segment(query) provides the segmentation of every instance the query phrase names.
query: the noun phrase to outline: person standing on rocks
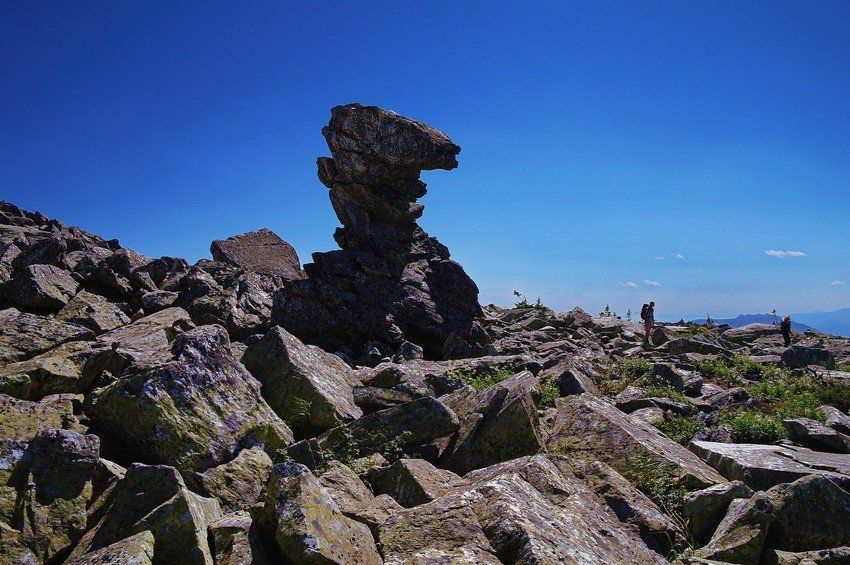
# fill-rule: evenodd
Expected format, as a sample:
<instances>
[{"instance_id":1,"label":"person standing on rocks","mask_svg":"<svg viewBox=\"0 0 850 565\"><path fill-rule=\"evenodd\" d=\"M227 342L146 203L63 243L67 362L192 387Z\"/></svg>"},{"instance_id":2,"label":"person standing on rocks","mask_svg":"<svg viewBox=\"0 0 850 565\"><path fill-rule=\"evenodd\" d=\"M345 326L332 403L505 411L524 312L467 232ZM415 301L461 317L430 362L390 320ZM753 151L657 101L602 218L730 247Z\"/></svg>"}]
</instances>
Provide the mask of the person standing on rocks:
<instances>
[{"instance_id":1,"label":"person standing on rocks","mask_svg":"<svg viewBox=\"0 0 850 565\"><path fill-rule=\"evenodd\" d=\"M780 330L782 334L784 341L784 346L789 347L791 343L791 320L790 316L785 315L787 316L783 317L780 323Z\"/></svg>"},{"instance_id":2,"label":"person standing on rocks","mask_svg":"<svg viewBox=\"0 0 850 565\"><path fill-rule=\"evenodd\" d=\"M651 302L642 306L641 315L641 319L643 320L645 329L644 344L649 345L651 333L654 323L654 308L655 304L653 300Z\"/></svg>"}]
</instances>

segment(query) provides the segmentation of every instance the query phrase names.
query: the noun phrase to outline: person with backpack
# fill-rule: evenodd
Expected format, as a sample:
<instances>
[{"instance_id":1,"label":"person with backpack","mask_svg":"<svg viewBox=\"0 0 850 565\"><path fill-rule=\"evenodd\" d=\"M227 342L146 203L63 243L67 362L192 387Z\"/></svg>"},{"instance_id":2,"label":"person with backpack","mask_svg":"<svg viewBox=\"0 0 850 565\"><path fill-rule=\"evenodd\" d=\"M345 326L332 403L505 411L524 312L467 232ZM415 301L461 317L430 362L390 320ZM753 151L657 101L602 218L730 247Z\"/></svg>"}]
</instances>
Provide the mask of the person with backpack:
<instances>
[{"instance_id":1,"label":"person with backpack","mask_svg":"<svg viewBox=\"0 0 850 565\"><path fill-rule=\"evenodd\" d=\"M641 311L641 319L643 320L645 332L644 343L649 345L651 333L654 323L654 308L655 304L653 300L647 304L643 304Z\"/></svg>"},{"instance_id":2,"label":"person with backpack","mask_svg":"<svg viewBox=\"0 0 850 565\"><path fill-rule=\"evenodd\" d=\"M782 334L784 341L784 346L789 348L791 341L791 320L790 316L785 315L787 316L783 317L780 323L780 330Z\"/></svg>"}]
</instances>

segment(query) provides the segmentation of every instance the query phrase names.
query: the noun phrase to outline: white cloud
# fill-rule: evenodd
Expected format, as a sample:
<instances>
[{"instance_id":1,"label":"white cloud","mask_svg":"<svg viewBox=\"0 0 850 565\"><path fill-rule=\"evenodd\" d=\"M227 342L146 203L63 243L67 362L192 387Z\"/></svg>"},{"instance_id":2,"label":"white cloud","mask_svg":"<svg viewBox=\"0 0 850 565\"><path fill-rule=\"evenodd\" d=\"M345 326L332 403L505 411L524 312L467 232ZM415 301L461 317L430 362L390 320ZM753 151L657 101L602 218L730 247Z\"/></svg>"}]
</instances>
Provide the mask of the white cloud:
<instances>
[{"instance_id":1,"label":"white cloud","mask_svg":"<svg viewBox=\"0 0 850 565\"><path fill-rule=\"evenodd\" d=\"M631 281L627 281L625 282L620 282L616 283L620 286L629 287L635 287L639 286L638 284Z\"/></svg>"},{"instance_id":2,"label":"white cloud","mask_svg":"<svg viewBox=\"0 0 850 565\"><path fill-rule=\"evenodd\" d=\"M677 252L675 253L671 253L671 256L676 259L679 260L684 259L684 257L681 253Z\"/></svg>"},{"instance_id":3,"label":"white cloud","mask_svg":"<svg viewBox=\"0 0 850 565\"><path fill-rule=\"evenodd\" d=\"M766 255L777 258L796 257L801 257L806 256L806 253L801 251L787 250L779 250L770 249L763 251Z\"/></svg>"},{"instance_id":4,"label":"white cloud","mask_svg":"<svg viewBox=\"0 0 850 565\"><path fill-rule=\"evenodd\" d=\"M662 286L660 282L658 281L648 279L644 279L644 283L649 286L654 287L658 287Z\"/></svg>"},{"instance_id":5,"label":"white cloud","mask_svg":"<svg viewBox=\"0 0 850 565\"><path fill-rule=\"evenodd\" d=\"M847 285L847 282L839 280L833 280L830 284L833 286L843 286Z\"/></svg>"}]
</instances>

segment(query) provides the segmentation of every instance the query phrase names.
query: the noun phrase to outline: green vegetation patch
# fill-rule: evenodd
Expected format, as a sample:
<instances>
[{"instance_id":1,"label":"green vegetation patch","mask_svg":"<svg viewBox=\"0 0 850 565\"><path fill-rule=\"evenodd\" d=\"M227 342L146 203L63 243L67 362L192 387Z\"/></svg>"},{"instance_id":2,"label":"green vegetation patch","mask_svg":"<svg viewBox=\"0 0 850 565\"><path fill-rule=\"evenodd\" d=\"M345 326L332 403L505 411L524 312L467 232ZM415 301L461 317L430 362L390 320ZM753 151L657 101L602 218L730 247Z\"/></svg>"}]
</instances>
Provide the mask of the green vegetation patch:
<instances>
[{"instance_id":1,"label":"green vegetation patch","mask_svg":"<svg viewBox=\"0 0 850 565\"><path fill-rule=\"evenodd\" d=\"M618 462L612 466L634 485L639 490L652 500L668 515L682 517L682 510L683 498L686 493L686 489L678 484L678 479L676 468L669 463L658 460L643 452L638 453Z\"/></svg>"},{"instance_id":2,"label":"green vegetation patch","mask_svg":"<svg viewBox=\"0 0 850 565\"><path fill-rule=\"evenodd\" d=\"M699 430L704 427L695 417L673 414L667 414L662 422L657 423L655 427L669 438L683 445L687 444Z\"/></svg>"},{"instance_id":3,"label":"green vegetation patch","mask_svg":"<svg viewBox=\"0 0 850 565\"><path fill-rule=\"evenodd\" d=\"M540 385L541 394L540 401L540 407L550 408L555 406L557 399L560 395L560 392L556 384L552 382L545 382Z\"/></svg>"},{"instance_id":4,"label":"green vegetation patch","mask_svg":"<svg viewBox=\"0 0 850 565\"><path fill-rule=\"evenodd\" d=\"M463 367L455 369L448 372L448 376L458 379L471 386L477 391L483 390L515 375L517 371L514 367L510 367L496 366L498 367L475 368Z\"/></svg>"}]
</instances>

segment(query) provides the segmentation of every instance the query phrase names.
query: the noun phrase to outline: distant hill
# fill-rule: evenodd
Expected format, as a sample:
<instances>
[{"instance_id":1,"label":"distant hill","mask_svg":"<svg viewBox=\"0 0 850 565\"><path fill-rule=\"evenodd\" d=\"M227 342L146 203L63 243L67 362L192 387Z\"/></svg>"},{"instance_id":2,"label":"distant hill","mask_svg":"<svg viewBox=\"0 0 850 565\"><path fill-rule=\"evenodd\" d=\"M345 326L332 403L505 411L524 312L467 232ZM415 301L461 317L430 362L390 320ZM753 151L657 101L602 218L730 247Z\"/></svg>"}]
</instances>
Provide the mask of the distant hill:
<instances>
[{"instance_id":1,"label":"distant hill","mask_svg":"<svg viewBox=\"0 0 850 565\"><path fill-rule=\"evenodd\" d=\"M844 308L830 312L818 312L791 314L792 319L817 328L821 331L830 334L850 337L850 308Z\"/></svg>"},{"instance_id":2,"label":"distant hill","mask_svg":"<svg viewBox=\"0 0 850 565\"><path fill-rule=\"evenodd\" d=\"M719 318L713 318L713 322L717 324L727 324L733 328L740 327L750 324L757 323L765 323L770 324L774 322L774 318L773 314L768 314L742 314L732 318L721 319ZM808 325L801 323L797 321L797 315L792 314L792 329L799 332L803 332L808 329L819 331L825 331L828 333L835 333L825 330L820 330ZM692 322L702 324L706 323L706 318L691 320Z\"/></svg>"}]
</instances>

